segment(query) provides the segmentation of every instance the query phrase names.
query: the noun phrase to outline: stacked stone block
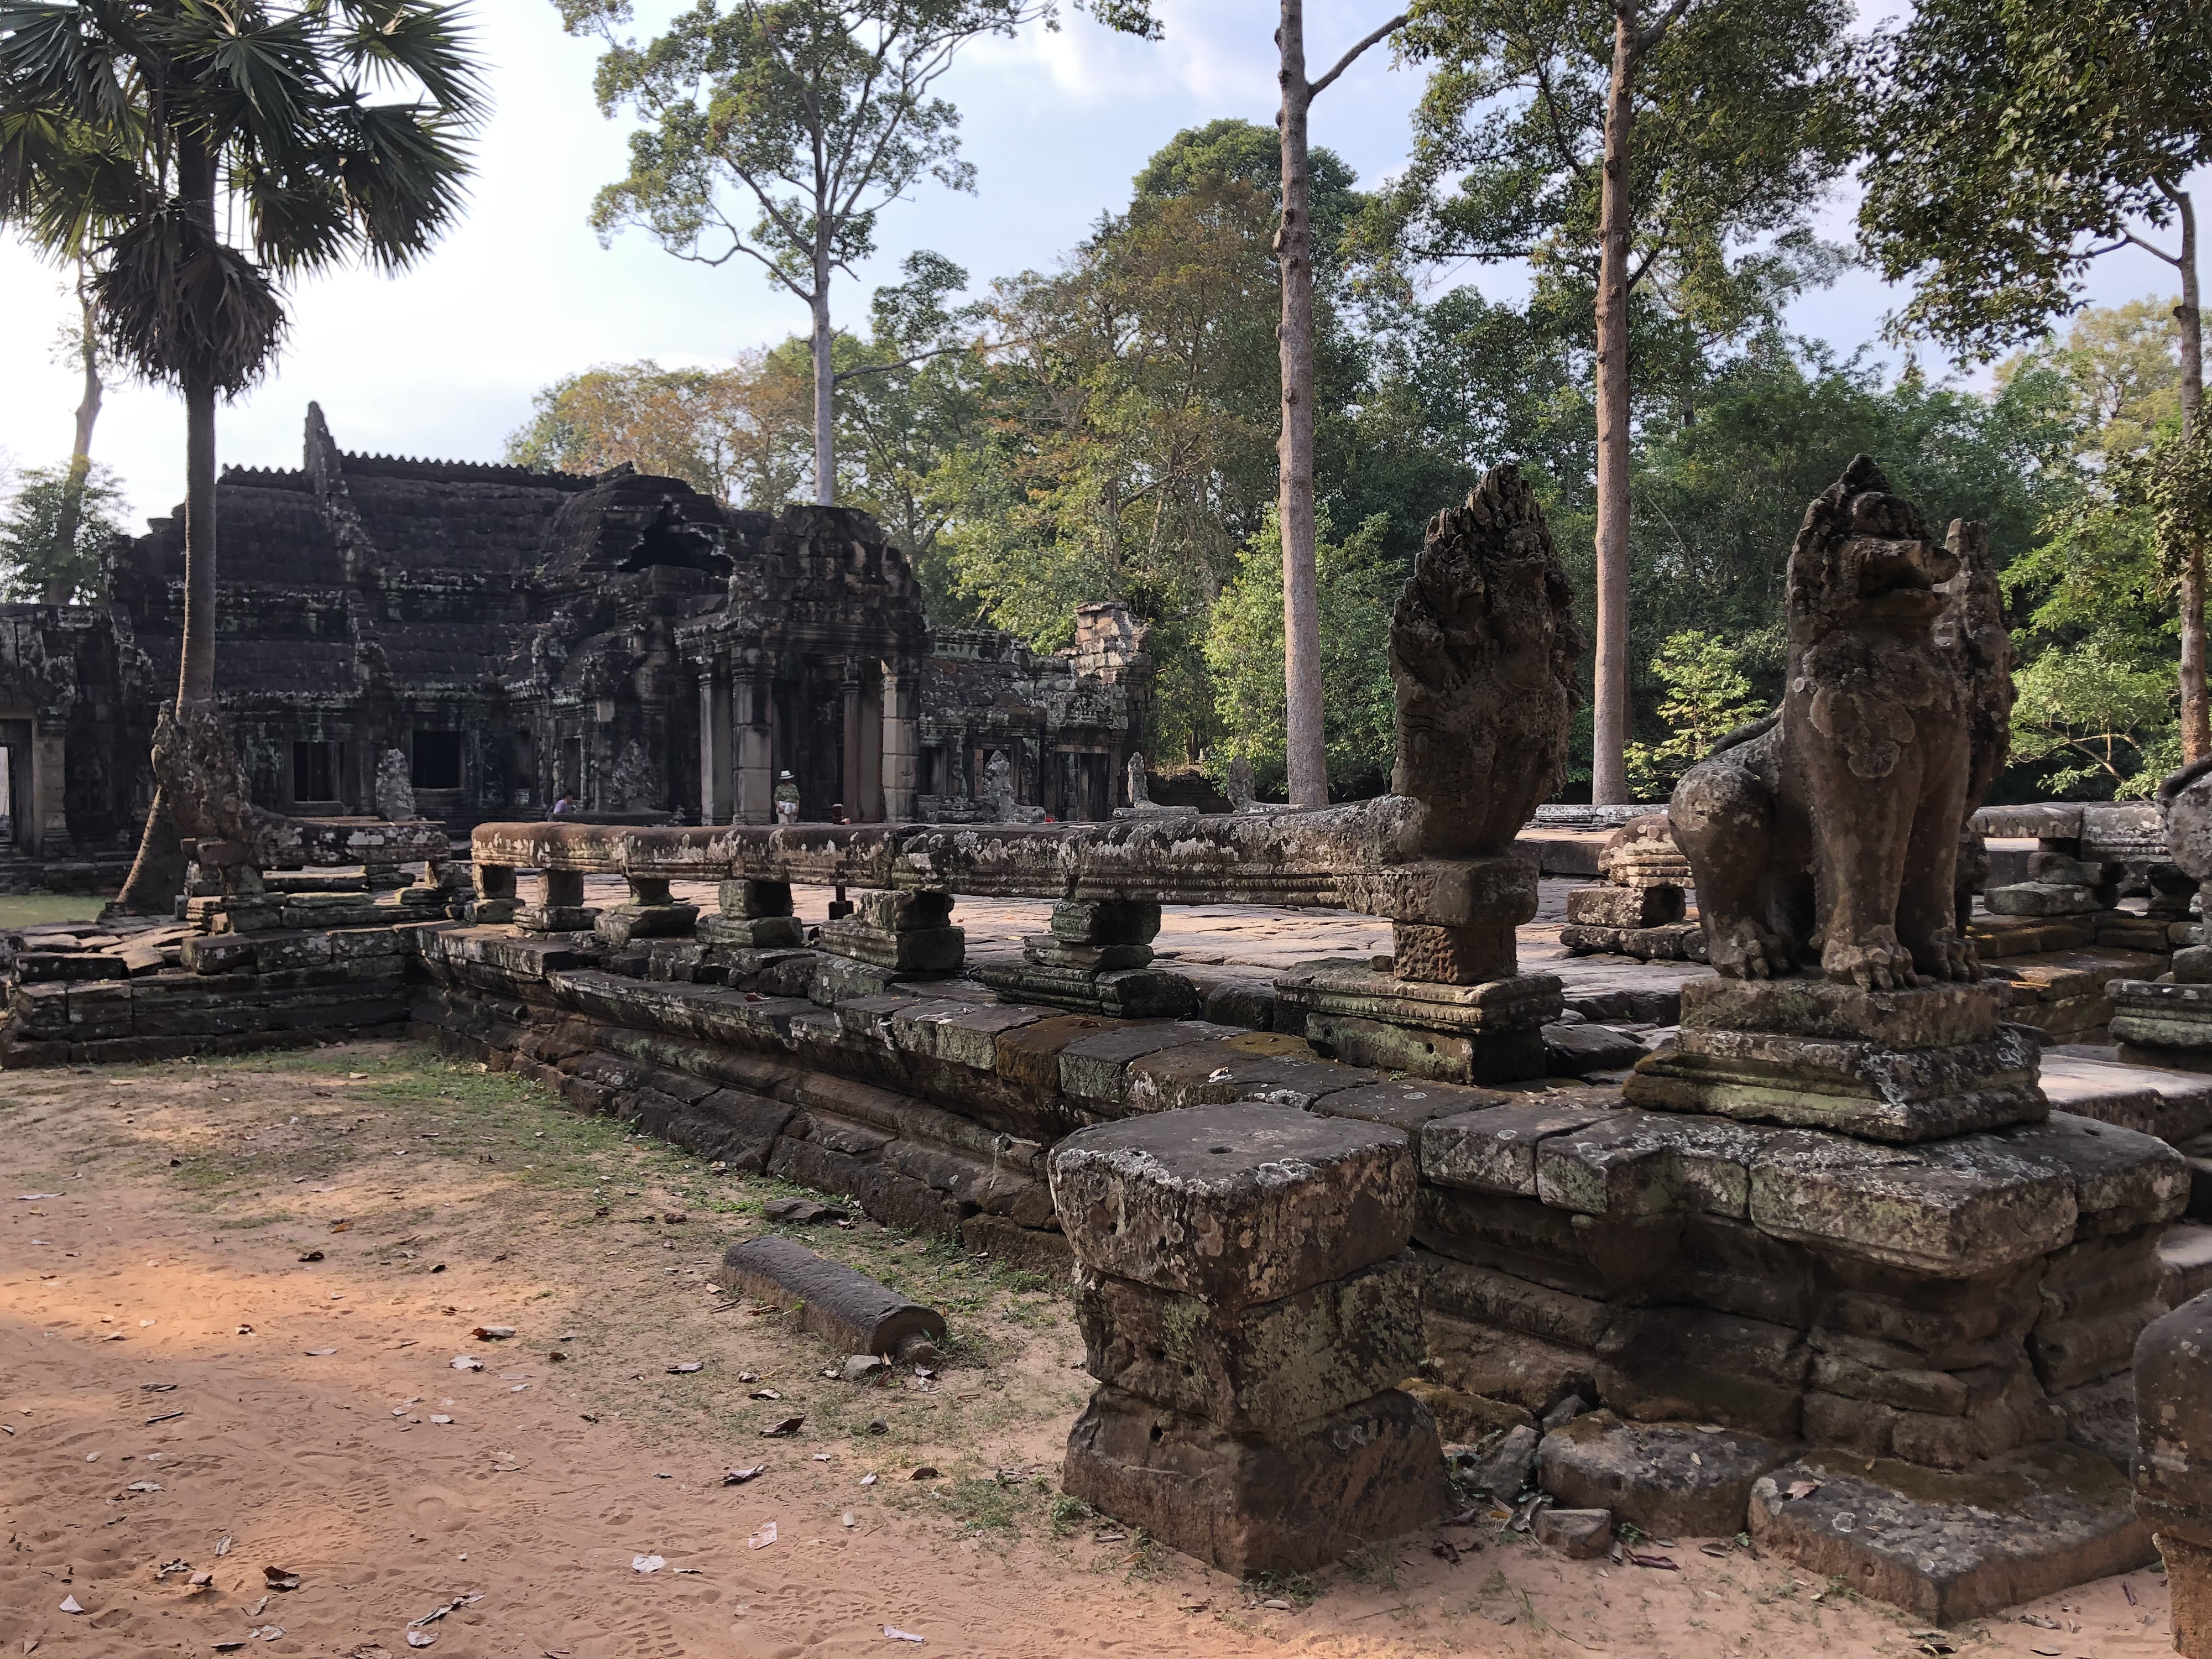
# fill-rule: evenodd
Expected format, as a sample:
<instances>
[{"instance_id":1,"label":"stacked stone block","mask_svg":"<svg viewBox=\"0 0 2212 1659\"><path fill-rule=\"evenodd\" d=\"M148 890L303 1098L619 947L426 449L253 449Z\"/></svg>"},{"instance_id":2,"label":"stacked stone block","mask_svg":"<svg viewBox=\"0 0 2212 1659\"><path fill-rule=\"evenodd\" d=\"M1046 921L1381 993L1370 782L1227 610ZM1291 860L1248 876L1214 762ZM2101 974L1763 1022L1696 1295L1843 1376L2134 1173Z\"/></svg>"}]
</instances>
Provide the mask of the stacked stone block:
<instances>
[{"instance_id":1,"label":"stacked stone block","mask_svg":"<svg viewBox=\"0 0 2212 1659\"><path fill-rule=\"evenodd\" d=\"M1076 1300L1089 1369L1101 1384L1071 1434L1062 1481L1070 1494L1226 1571L1306 1571L1437 1518L1445 1503L1440 1443L1426 1409L1395 1384L1413 1374L1422 1356L1418 1292L1401 1254L1413 1226L1417 1171L1402 1131L1255 1102L1180 1109L1083 1131L1062 1142L1050 1159L1054 1201L1077 1260Z\"/></svg>"},{"instance_id":2,"label":"stacked stone block","mask_svg":"<svg viewBox=\"0 0 2212 1659\"><path fill-rule=\"evenodd\" d=\"M1191 1012L1196 998L1189 982L1177 974L1152 968L1153 945L1161 924L1161 905L1152 902L1083 900L1055 902L1048 934L1024 936L1022 963L986 966L979 975L985 983L1012 999L1113 1018L1177 1018Z\"/></svg>"},{"instance_id":3,"label":"stacked stone block","mask_svg":"<svg viewBox=\"0 0 2212 1659\"><path fill-rule=\"evenodd\" d=\"M1599 857L1603 884L1574 890L1568 894L1565 924L1560 934L1562 945L1573 954L1617 953L1647 960L1705 960L1706 952L1702 927L1686 919L1686 890L1692 883L1689 863L1674 842L1665 812L1637 817L1613 834Z\"/></svg>"},{"instance_id":4,"label":"stacked stone block","mask_svg":"<svg viewBox=\"0 0 2212 1659\"><path fill-rule=\"evenodd\" d=\"M859 968L844 973L836 981L841 995L884 990L895 979L942 977L958 974L964 962L964 931L950 922L953 897L947 892L896 890L863 892L852 915L834 917L821 927L816 942L819 952Z\"/></svg>"}]
</instances>

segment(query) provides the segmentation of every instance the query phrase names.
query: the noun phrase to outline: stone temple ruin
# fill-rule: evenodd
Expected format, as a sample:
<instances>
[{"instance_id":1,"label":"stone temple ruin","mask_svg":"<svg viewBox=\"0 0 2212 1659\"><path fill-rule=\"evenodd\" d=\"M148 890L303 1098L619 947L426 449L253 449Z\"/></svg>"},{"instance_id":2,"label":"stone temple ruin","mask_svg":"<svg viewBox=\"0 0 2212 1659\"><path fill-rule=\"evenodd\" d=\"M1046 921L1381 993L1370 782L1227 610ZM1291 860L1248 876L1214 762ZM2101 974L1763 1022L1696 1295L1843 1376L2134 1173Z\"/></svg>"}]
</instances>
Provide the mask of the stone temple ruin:
<instances>
[{"instance_id":1,"label":"stone temple ruin","mask_svg":"<svg viewBox=\"0 0 2212 1659\"><path fill-rule=\"evenodd\" d=\"M1993 892L2046 887L1990 915L1973 906L1982 845L1972 830L2009 696L2001 628L1971 526L1939 538L1868 460L1809 507L1790 562L1790 691L1783 708L1696 768L1655 819L1621 830L1569 930L1696 933L1702 944L1575 978L1572 956L1528 959L1541 892L1516 833L1556 786L1578 646L1563 577L1540 513L1510 467L1483 479L1463 507L1438 515L1393 622L1401 763L1382 799L1306 811L1206 813L1139 801L1103 821L650 825L514 818L477 823L470 880L435 871L396 897L315 892L308 878L207 879L261 854L202 842L178 923L104 934L88 927L16 936L3 1054L9 1066L246 1049L308 1034L403 1029L710 1158L852 1199L877 1218L1071 1280L1097 1389L1072 1428L1063 1481L1106 1513L1232 1571L1301 1570L1440 1517L1483 1490L1545 1542L1578 1554L1603 1548L1614 1525L1733 1536L1947 1623L2149 1561L2154 1526L2185 1606L2212 1630L2212 1497L2194 1487L2203 1343L2181 1332L2133 1400L2138 1338L2149 1355L2212 1285L2212 1251L2177 1243L2176 1218L2212 1216L2212 970L2192 951L2137 951L2142 973L2057 1000L2102 999L2143 1070L2045 1042L2081 1033L2037 988L2094 975L2064 947L2023 942L2053 918L2112 914L2138 946L2172 943L2211 865L2212 785L2184 774L2145 830L2154 909L2116 908L2121 863L2094 858L2077 812ZM1389 957L1311 962L1233 994L1156 951L1164 907L1231 902L1340 909L1389 919ZM1028 899L1051 906L1018 952L971 950L959 901ZM1665 1005L1647 1041L1610 1032L1633 1068L1569 1063L1629 1003ZM747 1285L812 1271L804 1251L747 1244L725 1279ZM837 1330L919 1315L842 1281ZM610 574L617 592L690 594L701 564ZM793 889L858 893L816 927L801 924ZM571 506L613 502L634 481L575 482ZM794 511L761 536L784 549L820 521Z\"/></svg>"},{"instance_id":2,"label":"stone temple ruin","mask_svg":"<svg viewBox=\"0 0 2212 1659\"><path fill-rule=\"evenodd\" d=\"M461 832L486 819L539 817L564 793L580 811L658 821L769 823L778 775L792 772L805 819L988 821L1022 811L1063 820L1104 819L1127 800L1127 764L1146 747L1153 672L1140 629L1118 604L1080 606L1071 653L1043 657L994 629L928 631L909 564L862 514L792 507L777 515L728 509L678 481L619 470L599 477L343 453L312 404L298 470L227 469L218 483L220 697L257 800L307 817L378 812L377 781L396 750L418 811ZM0 745L6 748L15 885L118 885L153 794L147 758L155 710L175 684L181 620L181 517L109 550L105 605L0 605Z\"/></svg>"}]
</instances>

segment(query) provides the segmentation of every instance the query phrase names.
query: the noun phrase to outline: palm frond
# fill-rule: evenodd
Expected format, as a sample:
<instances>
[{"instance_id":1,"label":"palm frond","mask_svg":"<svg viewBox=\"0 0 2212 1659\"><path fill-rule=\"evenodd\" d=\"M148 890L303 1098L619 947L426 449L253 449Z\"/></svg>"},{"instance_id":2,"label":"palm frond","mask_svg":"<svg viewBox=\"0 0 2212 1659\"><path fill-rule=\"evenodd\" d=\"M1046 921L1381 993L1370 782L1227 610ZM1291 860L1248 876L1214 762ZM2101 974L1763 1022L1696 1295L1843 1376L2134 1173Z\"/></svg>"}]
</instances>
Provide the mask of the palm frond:
<instances>
[{"instance_id":1,"label":"palm frond","mask_svg":"<svg viewBox=\"0 0 2212 1659\"><path fill-rule=\"evenodd\" d=\"M225 397L234 397L261 377L280 343L287 322L279 297L264 271L245 255L226 246L204 225L186 204L170 202L140 218L100 249L100 267L92 279L102 337L117 357L145 379L177 385L203 375Z\"/></svg>"},{"instance_id":2,"label":"palm frond","mask_svg":"<svg viewBox=\"0 0 2212 1659\"><path fill-rule=\"evenodd\" d=\"M340 37L346 60L354 71L378 82L410 76L440 110L452 118L475 125L485 112L488 91L474 57L475 33L464 25L461 8L432 0L339 0L349 23Z\"/></svg>"}]
</instances>

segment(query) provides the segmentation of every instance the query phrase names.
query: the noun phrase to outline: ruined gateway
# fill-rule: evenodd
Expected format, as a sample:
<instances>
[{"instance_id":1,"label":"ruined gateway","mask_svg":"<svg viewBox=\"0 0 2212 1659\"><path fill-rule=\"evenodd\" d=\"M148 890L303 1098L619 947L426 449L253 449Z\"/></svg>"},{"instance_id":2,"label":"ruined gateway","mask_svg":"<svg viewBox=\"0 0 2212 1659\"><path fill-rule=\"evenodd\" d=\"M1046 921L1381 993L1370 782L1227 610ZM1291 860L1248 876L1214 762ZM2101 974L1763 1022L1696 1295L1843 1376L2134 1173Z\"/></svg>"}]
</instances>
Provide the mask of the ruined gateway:
<instances>
[{"instance_id":1,"label":"ruined gateway","mask_svg":"<svg viewBox=\"0 0 2212 1659\"><path fill-rule=\"evenodd\" d=\"M483 819L540 816L563 793L583 811L767 823L777 773L793 772L805 820L969 819L1020 810L1059 819L1103 819L1127 799L1127 764L1143 748L1153 672L1140 629L1118 604L1080 606L1073 651L1047 656L993 629L929 630L908 560L864 513L793 506L778 515L727 508L680 481L619 470L597 477L343 453L311 404L299 470L227 469L218 483L220 693L258 803L301 816L374 813L379 763L402 750L418 810L460 834ZM105 605L0 605L0 729L20 878L112 877L135 845L153 787L147 758L154 709L173 688L180 641L183 526L177 516L110 549Z\"/></svg>"}]
</instances>

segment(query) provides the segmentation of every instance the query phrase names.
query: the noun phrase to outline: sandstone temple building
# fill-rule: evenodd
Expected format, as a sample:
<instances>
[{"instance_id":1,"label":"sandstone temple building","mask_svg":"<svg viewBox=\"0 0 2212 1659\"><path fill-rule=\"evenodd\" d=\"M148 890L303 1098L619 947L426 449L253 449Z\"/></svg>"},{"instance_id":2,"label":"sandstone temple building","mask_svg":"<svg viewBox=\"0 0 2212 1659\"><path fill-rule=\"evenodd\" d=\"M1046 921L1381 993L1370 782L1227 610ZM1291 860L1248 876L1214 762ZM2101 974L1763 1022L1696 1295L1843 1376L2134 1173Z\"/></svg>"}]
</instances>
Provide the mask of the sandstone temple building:
<instances>
[{"instance_id":1,"label":"sandstone temple building","mask_svg":"<svg viewBox=\"0 0 2212 1659\"><path fill-rule=\"evenodd\" d=\"M864 513L793 505L776 515L730 508L679 481L619 469L596 477L342 453L312 404L298 470L227 469L218 483L218 684L258 801L297 815L370 814L380 757L404 754L419 811L463 833L480 820L538 817L563 793L583 812L766 823L779 773L793 774L804 819L1104 818L1127 800L1127 762L1144 747L1153 677L1141 629L1118 604L1080 606L1073 651L1042 655L997 629L929 629L909 561ZM152 795L147 752L155 710L175 684L182 616L182 515L112 545L101 605L0 605L0 731L16 866L46 872L128 854Z\"/></svg>"}]
</instances>

